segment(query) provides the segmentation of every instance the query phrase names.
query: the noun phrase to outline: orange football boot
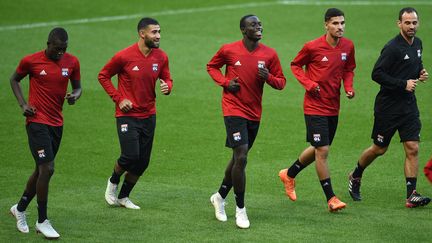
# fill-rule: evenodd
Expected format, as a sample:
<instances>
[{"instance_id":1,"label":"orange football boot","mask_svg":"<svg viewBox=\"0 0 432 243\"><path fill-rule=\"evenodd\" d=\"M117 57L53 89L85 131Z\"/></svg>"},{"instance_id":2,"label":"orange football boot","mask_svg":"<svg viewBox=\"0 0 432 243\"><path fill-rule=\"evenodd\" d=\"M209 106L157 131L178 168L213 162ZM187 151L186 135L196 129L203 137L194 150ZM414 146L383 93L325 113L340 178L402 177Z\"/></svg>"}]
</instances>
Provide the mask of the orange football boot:
<instances>
[{"instance_id":1,"label":"orange football boot","mask_svg":"<svg viewBox=\"0 0 432 243\"><path fill-rule=\"evenodd\" d=\"M288 169L284 169L279 172L279 175L280 179L283 183L285 188L286 195L288 196L290 200L295 201L297 200L295 189L295 179L290 177L287 175Z\"/></svg>"},{"instance_id":2,"label":"orange football boot","mask_svg":"<svg viewBox=\"0 0 432 243\"><path fill-rule=\"evenodd\" d=\"M335 212L339 210L341 210L346 207L346 203L345 203L341 201L335 196L333 196L328 202L328 210L331 212Z\"/></svg>"}]
</instances>

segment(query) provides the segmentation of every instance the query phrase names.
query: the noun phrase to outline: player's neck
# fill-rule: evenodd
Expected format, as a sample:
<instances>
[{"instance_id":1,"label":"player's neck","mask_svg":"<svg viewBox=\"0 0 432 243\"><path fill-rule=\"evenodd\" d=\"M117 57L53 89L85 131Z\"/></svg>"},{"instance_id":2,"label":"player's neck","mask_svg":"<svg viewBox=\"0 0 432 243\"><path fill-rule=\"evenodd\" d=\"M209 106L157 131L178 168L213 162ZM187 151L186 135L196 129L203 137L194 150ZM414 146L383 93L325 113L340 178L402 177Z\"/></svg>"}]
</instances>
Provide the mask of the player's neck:
<instances>
[{"instance_id":1,"label":"player's neck","mask_svg":"<svg viewBox=\"0 0 432 243\"><path fill-rule=\"evenodd\" d=\"M148 56L151 53L152 49L145 45L144 41L141 38L138 42L138 45L139 49L144 56Z\"/></svg>"},{"instance_id":2,"label":"player's neck","mask_svg":"<svg viewBox=\"0 0 432 243\"><path fill-rule=\"evenodd\" d=\"M259 43L258 41L255 41L245 38L243 39L243 43L247 50L250 52L254 51L257 47L258 47Z\"/></svg>"},{"instance_id":3,"label":"player's neck","mask_svg":"<svg viewBox=\"0 0 432 243\"><path fill-rule=\"evenodd\" d=\"M340 38L338 37L334 37L329 34L327 34L326 37L326 41L330 46L335 47L337 46L340 40Z\"/></svg>"}]
</instances>

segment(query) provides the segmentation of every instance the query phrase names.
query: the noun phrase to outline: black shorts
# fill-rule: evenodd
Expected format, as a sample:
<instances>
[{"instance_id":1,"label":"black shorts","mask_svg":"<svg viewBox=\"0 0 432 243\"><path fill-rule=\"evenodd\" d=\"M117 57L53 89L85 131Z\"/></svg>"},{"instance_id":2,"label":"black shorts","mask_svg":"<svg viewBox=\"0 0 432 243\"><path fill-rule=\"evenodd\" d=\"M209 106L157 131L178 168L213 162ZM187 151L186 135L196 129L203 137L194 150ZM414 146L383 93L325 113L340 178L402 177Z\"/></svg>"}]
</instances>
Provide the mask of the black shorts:
<instances>
[{"instance_id":1,"label":"black shorts","mask_svg":"<svg viewBox=\"0 0 432 243\"><path fill-rule=\"evenodd\" d=\"M420 141L421 122L418 114L412 113L413 114L395 115L379 115L375 114L374 123L373 129L371 137L374 141L374 144L380 147L385 147L389 146L390 142L396 131L399 131L400 142L413 141Z\"/></svg>"},{"instance_id":2,"label":"black shorts","mask_svg":"<svg viewBox=\"0 0 432 243\"><path fill-rule=\"evenodd\" d=\"M156 123L156 116L153 115L147 118L121 117L117 117L117 129L121 150L121 154L118 160L118 164L125 170L137 176L141 176L148 166L150 159Z\"/></svg>"},{"instance_id":3,"label":"black shorts","mask_svg":"<svg viewBox=\"0 0 432 243\"><path fill-rule=\"evenodd\" d=\"M305 120L307 132L306 137L306 141L310 143L313 147L320 147L324 146L331 145L335 135L337 129L338 121L338 116L331 116L309 115L305 115Z\"/></svg>"},{"instance_id":4,"label":"black shorts","mask_svg":"<svg viewBox=\"0 0 432 243\"><path fill-rule=\"evenodd\" d=\"M248 148L251 148L257 135L259 128L260 121L254 121L246 119L241 117L233 116L225 116L224 121L226 129L227 138L226 139L226 147L234 148L244 144L248 144Z\"/></svg>"},{"instance_id":5,"label":"black shorts","mask_svg":"<svg viewBox=\"0 0 432 243\"><path fill-rule=\"evenodd\" d=\"M62 136L63 126L52 126L44 124L31 122L32 123L27 124L26 128L30 150L35 161L39 165L48 162L54 161L56 155L59 149Z\"/></svg>"}]
</instances>

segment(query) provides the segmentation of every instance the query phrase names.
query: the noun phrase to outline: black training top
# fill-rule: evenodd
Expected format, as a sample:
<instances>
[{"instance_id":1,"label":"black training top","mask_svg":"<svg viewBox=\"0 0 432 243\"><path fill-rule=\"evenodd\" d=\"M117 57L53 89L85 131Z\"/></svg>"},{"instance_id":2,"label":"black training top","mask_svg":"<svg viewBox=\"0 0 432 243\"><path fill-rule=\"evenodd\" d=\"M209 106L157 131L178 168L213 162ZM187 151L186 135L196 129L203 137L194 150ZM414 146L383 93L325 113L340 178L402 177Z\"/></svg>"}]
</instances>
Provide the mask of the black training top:
<instances>
[{"instance_id":1,"label":"black training top","mask_svg":"<svg viewBox=\"0 0 432 243\"><path fill-rule=\"evenodd\" d=\"M422 49L422 43L420 39L415 37L412 45L409 45L405 39L399 34L384 46L372 72L372 79L381 85L380 90L376 97L374 110L376 115L391 115L396 114L419 113L414 92L409 92L405 90L408 79L418 79L423 66L421 57L423 52Z\"/></svg>"}]
</instances>

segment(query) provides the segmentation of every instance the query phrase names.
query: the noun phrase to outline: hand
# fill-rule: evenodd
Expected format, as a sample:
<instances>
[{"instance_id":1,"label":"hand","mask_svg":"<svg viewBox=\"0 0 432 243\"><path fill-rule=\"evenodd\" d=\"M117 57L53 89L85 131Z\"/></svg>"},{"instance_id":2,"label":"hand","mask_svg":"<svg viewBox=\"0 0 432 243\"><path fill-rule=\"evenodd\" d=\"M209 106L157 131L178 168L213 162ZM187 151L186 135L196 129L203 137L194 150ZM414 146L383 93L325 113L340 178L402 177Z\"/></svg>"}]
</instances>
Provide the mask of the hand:
<instances>
[{"instance_id":1,"label":"hand","mask_svg":"<svg viewBox=\"0 0 432 243\"><path fill-rule=\"evenodd\" d=\"M316 98L320 97L320 88L318 84L317 85L317 86L308 92L312 95L310 96L316 97L318 97Z\"/></svg>"},{"instance_id":2,"label":"hand","mask_svg":"<svg viewBox=\"0 0 432 243\"><path fill-rule=\"evenodd\" d=\"M69 105L74 105L78 98L78 96L77 95L73 93L71 94L72 93L67 93L65 97L63 98L67 99Z\"/></svg>"},{"instance_id":3,"label":"hand","mask_svg":"<svg viewBox=\"0 0 432 243\"><path fill-rule=\"evenodd\" d=\"M119 104L119 107L121 111L125 113L129 111L133 108L133 105L131 101L127 99L122 100Z\"/></svg>"},{"instance_id":4,"label":"hand","mask_svg":"<svg viewBox=\"0 0 432 243\"><path fill-rule=\"evenodd\" d=\"M238 80L238 77L236 77L231 80L230 80L229 84L227 88L229 92L235 93L235 92L239 91L240 87L240 85L237 80Z\"/></svg>"},{"instance_id":5,"label":"hand","mask_svg":"<svg viewBox=\"0 0 432 243\"><path fill-rule=\"evenodd\" d=\"M350 99L354 98L355 94L354 91L350 91L346 92L346 96L349 100Z\"/></svg>"},{"instance_id":6,"label":"hand","mask_svg":"<svg viewBox=\"0 0 432 243\"><path fill-rule=\"evenodd\" d=\"M30 116L34 116L36 113L36 109L33 107L26 104L25 104L21 106L23 112L23 116L29 117Z\"/></svg>"},{"instance_id":7,"label":"hand","mask_svg":"<svg viewBox=\"0 0 432 243\"><path fill-rule=\"evenodd\" d=\"M419 80L410 79L408 81L407 79L407 84L405 90L409 92L414 92L417 85L417 81Z\"/></svg>"},{"instance_id":8,"label":"hand","mask_svg":"<svg viewBox=\"0 0 432 243\"><path fill-rule=\"evenodd\" d=\"M269 75L269 70L266 68L265 67L263 68L259 67L261 68L258 68L258 76L264 80L267 80Z\"/></svg>"},{"instance_id":9,"label":"hand","mask_svg":"<svg viewBox=\"0 0 432 243\"><path fill-rule=\"evenodd\" d=\"M422 69L420 72L420 76L418 80L424 83L425 83L429 76L428 75L428 71L427 73L426 69Z\"/></svg>"},{"instance_id":10,"label":"hand","mask_svg":"<svg viewBox=\"0 0 432 243\"><path fill-rule=\"evenodd\" d=\"M160 79L160 89L162 93L166 95L169 94L170 90L169 92L169 87L167 83L164 80Z\"/></svg>"}]
</instances>

